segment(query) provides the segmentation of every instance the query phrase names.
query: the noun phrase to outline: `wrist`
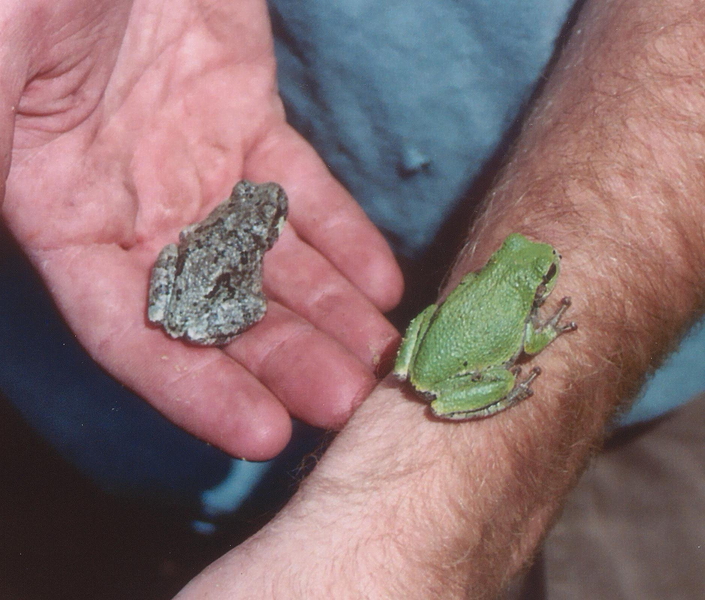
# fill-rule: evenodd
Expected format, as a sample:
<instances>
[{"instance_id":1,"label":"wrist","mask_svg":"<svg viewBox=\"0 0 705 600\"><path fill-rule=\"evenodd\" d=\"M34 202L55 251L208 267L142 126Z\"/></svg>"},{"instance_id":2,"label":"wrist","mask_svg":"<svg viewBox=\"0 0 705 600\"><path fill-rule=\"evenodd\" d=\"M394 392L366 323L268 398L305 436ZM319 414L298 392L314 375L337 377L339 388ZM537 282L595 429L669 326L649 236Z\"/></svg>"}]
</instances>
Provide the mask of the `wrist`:
<instances>
[{"instance_id":1,"label":"wrist","mask_svg":"<svg viewBox=\"0 0 705 600\"><path fill-rule=\"evenodd\" d=\"M336 557L328 557L354 579L378 586L380 597L431 598L476 597L497 592L529 559L574 475L553 473L550 491L541 476L557 466L533 447L533 437L546 437L535 413L520 406L486 420L461 423L443 422L430 418L426 405L411 394L383 384L361 407L298 493L297 501L284 517L301 523L305 518L322 519L316 529L340 534L340 544L328 542L328 547L336 548ZM534 399L539 403L553 382L549 379ZM584 446L571 460L583 461L587 452ZM521 468L526 460L536 466L532 469Z\"/></svg>"}]
</instances>

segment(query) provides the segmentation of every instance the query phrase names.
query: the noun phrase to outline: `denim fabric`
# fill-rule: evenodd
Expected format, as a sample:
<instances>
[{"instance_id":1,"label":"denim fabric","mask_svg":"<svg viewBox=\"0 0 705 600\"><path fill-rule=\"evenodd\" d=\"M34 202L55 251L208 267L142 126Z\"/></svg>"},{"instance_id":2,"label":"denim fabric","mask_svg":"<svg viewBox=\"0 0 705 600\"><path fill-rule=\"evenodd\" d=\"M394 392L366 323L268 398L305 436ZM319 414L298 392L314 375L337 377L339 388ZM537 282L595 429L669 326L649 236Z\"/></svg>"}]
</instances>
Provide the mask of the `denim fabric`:
<instances>
[{"instance_id":1,"label":"denim fabric","mask_svg":"<svg viewBox=\"0 0 705 600\"><path fill-rule=\"evenodd\" d=\"M331 170L341 180L398 251L413 256L424 250L500 141L534 87L554 49L554 43L573 0L545 0L537 3L520 0L348 0L312 1L270 0L280 78L280 90L285 102L289 121L312 142Z\"/></svg>"}]
</instances>

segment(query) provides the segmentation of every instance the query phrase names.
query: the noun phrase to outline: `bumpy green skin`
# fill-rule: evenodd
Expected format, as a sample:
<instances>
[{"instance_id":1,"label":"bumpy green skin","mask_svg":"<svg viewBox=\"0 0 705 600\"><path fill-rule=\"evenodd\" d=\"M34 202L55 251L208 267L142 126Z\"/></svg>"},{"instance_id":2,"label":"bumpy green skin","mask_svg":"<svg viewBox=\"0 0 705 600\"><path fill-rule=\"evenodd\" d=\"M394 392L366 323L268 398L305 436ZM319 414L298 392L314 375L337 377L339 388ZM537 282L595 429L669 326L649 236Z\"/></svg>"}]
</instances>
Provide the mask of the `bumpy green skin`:
<instances>
[{"instance_id":1,"label":"bumpy green skin","mask_svg":"<svg viewBox=\"0 0 705 600\"><path fill-rule=\"evenodd\" d=\"M514 365L522 353L536 354L562 333L576 329L574 322L559 326L559 320L570 304L570 298L563 298L559 309L545 323L538 320L538 309L554 288L560 269L560 255L548 244L532 242L520 234L510 234L480 272L468 274L441 305L430 305L410 323L399 351L394 371L395 375L402 380L408 379L414 388L429 400L432 412L438 417L458 420L484 417L510 407L533 393L529 385L541 371L535 367L524 381L518 378L519 368Z\"/></svg>"}]
</instances>

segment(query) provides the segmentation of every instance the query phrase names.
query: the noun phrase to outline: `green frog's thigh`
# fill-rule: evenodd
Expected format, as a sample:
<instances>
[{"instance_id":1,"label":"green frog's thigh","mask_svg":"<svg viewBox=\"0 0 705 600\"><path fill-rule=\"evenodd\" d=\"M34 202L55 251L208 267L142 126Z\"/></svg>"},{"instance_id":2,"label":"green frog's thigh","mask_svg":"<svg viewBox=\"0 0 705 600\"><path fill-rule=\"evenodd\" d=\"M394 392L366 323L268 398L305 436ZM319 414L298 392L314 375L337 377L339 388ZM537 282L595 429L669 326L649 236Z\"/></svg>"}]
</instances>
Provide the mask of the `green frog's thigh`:
<instances>
[{"instance_id":1,"label":"green frog's thigh","mask_svg":"<svg viewBox=\"0 0 705 600\"><path fill-rule=\"evenodd\" d=\"M484 372L479 376L475 374L468 374L452 378L433 387L437 397L431 404L431 409L434 414L443 418L456 419L470 419L486 416L504 408L501 401L508 396L515 387L516 377L512 372L502 367L497 367Z\"/></svg>"}]
</instances>

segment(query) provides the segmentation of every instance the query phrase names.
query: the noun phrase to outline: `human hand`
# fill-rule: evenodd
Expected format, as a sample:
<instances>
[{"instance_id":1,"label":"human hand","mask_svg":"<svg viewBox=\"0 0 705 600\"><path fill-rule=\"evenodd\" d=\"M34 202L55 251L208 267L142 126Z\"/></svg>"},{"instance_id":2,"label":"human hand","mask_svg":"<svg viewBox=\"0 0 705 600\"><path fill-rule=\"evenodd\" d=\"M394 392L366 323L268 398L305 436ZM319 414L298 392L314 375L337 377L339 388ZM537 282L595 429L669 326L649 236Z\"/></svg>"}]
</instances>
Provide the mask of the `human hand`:
<instances>
[{"instance_id":1,"label":"human hand","mask_svg":"<svg viewBox=\"0 0 705 600\"><path fill-rule=\"evenodd\" d=\"M0 120L0 140L15 136L2 216L43 277L70 326L95 359L174 422L237 456L260 460L275 456L290 437L290 414L323 428L340 426L375 383L374 367L398 334L380 313L398 302L402 280L387 245L356 204L328 172L311 147L286 124L276 88L274 55L264 0L188 2L63 0L58 2L39 1L13 4L0 18L14 24L13 52L26 52L10 61L6 47L0 57L0 69L7 86L0 101L12 107ZM264 320L223 349L193 347L171 339L145 322L149 270L162 246L175 240L184 225L203 219L240 178L281 183L290 198L289 221L275 247L266 255L264 286L271 303Z\"/></svg>"}]
</instances>

